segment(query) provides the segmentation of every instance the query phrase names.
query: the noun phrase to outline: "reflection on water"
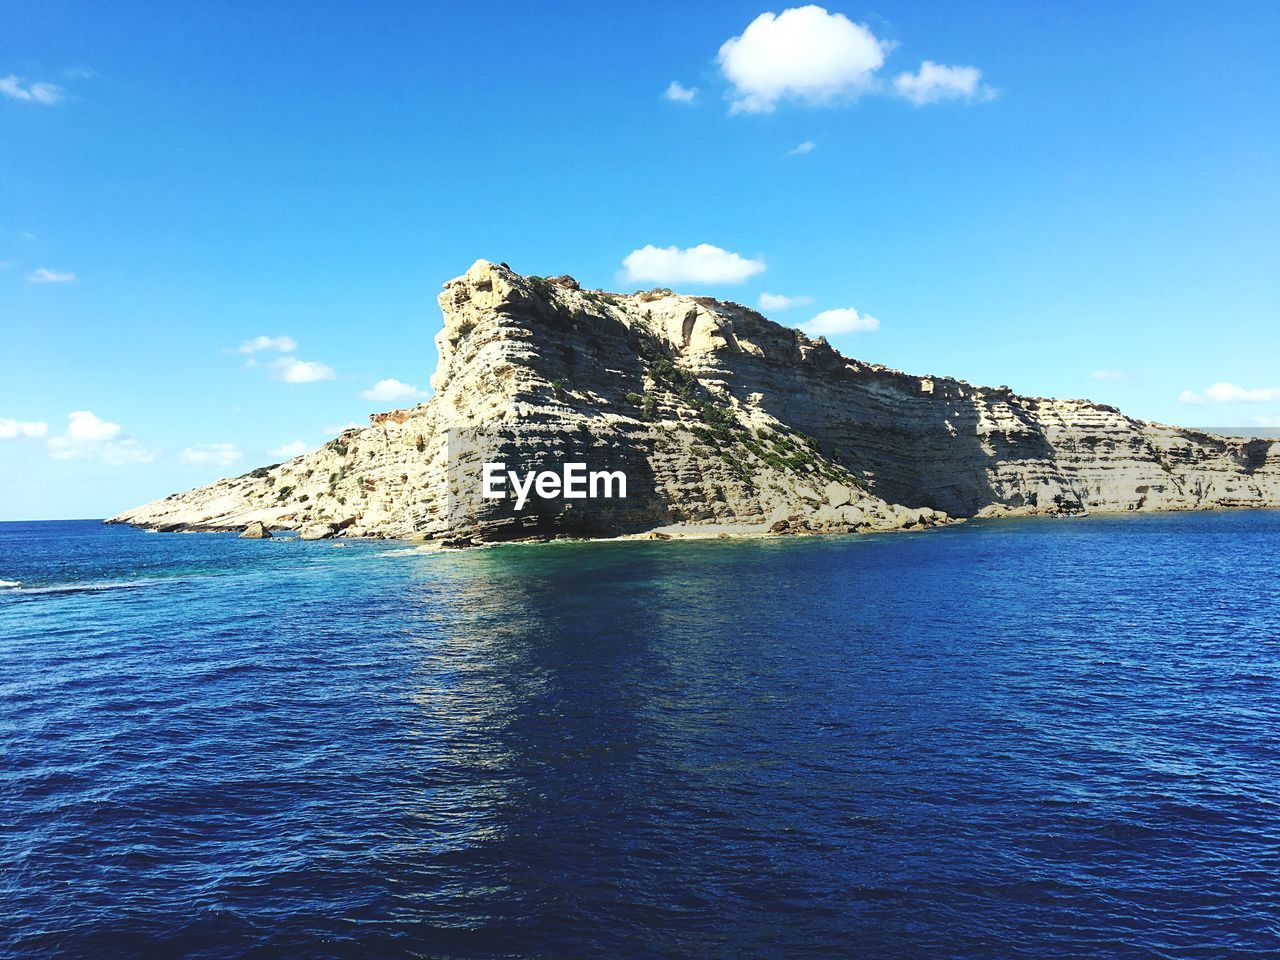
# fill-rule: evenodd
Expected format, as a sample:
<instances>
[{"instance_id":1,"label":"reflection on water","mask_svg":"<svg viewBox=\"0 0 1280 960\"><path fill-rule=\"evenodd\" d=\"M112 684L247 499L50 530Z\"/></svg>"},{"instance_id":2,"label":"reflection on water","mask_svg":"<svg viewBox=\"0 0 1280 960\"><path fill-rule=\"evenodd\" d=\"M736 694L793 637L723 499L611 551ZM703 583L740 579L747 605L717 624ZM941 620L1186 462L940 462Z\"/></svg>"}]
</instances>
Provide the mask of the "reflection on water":
<instances>
[{"instance_id":1,"label":"reflection on water","mask_svg":"<svg viewBox=\"0 0 1280 960\"><path fill-rule=\"evenodd\" d=\"M423 556L373 544L272 546L221 537L160 537L85 525L0 525L1 575L33 585L183 576L154 589L0 598L0 726L8 765L0 774L0 894L11 907L0 921L6 954L273 953L433 956L803 956L976 957L1273 955L1280 942L1269 908L1280 894L1275 723L1280 717L1278 558L1280 514L1244 514L979 524L920 535L732 543L554 545Z\"/></svg>"}]
</instances>

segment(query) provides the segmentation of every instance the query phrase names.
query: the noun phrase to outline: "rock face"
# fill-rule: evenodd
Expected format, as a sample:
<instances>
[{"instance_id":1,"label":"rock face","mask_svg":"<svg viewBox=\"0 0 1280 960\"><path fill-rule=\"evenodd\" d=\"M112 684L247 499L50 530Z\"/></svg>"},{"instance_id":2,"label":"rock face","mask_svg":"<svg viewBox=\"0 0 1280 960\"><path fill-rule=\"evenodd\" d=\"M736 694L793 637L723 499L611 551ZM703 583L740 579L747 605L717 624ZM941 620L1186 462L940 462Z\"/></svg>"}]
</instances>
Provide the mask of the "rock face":
<instances>
[{"instance_id":1,"label":"rock face","mask_svg":"<svg viewBox=\"0 0 1280 960\"><path fill-rule=\"evenodd\" d=\"M161 530L242 530L254 523L302 531L302 536L418 537L465 544L499 540L634 533L673 523L752 525L753 529L786 533L911 529L974 516L1280 506L1280 441L1232 438L1134 420L1113 408L1085 401L1031 398L946 378L920 377L845 358L825 342L781 326L742 306L660 290L627 296L584 290L570 277L523 277L504 266L478 261L439 296L446 324L437 338L440 358L429 403L374 415L368 428L348 430L315 452L145 505L111 519ZM533 500L520 512L511 500L480 497L482 463L558 469L567 460L626 474L626 498Z\"/></svg>"}]
</instances>

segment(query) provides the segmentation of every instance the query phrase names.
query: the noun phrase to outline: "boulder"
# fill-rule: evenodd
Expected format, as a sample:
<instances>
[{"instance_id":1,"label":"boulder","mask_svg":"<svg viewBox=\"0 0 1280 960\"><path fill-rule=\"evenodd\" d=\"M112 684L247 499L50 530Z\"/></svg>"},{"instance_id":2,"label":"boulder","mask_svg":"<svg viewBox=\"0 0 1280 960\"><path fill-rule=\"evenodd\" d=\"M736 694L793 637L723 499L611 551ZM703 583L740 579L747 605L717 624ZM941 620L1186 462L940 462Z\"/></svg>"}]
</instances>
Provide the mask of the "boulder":
<instances>
[{"instance_id":1,"label":"boulder","mask_svg":"<svg viewBox=\"0 0 1280 960\"><path fill-rule=\"evenodd\" d=\"M301 528L298 535L301 540L318 540L330 538L335 534L335 526L330 523L315 522L306 525Z\"/></svg>"},{"instance_id":2,"label":"boulder","mask_svg":"<svg viewBox=\"0 0 1280 960\"><path fill-rule=\"evenodd\" d=\"M813 489L805 485L799 484L794 486L792 491L794 495L806 501L810 504L819 504L823 502L823 497Z\"/></svg>"},{"instance_id":3,"label":"boulder","mask_svg":"<svg viewBox=\"0 0 1280 960\"><path fill-rule=\"evenodd\" d=\"M852 490L846 485L838 481L832 481L826 485L824 492L827 503L832 507L838 508L852 502Z\"/></svg>"},{"instance_id":4,"label":"boulder","mask_svg":"<svg viewBox=\"0 0 1280 960\"><path fill-rule=\"evenodd\" d=\"M240 538L249 539L269 539L273 536L262 521L253 521L248 524L240 535Z\"/></svg>"}]
</instances>

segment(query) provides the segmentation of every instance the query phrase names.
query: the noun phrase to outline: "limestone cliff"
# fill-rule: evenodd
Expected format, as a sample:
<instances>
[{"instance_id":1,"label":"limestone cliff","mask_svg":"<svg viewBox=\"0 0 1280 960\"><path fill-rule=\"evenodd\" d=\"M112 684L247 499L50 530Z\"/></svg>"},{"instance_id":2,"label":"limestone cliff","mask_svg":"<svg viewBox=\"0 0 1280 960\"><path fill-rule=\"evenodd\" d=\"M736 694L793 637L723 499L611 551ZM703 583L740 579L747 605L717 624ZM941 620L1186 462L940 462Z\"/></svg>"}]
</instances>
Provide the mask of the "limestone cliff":
<instances>
[{"instance_id":1,"label":"limestone cliff","mask_svg":"<svg viewBox=\"0 0 1280 960\"><path fill-rule=\"evenodd\" d=\"M1113 408L1085 401L1030 398L947 378L915 376L845 358L828 345L739 305L660 290L624 296L583 290L570 278L523 277L505 266L478 261L439 296L444 315L433 399L422 405L373 415L367 428L349 430L313 453L151 503L111 519L162 530L242 530L252 523L302 530L305 536L415 536L452 542L632 533L674 523L731 524L778 532L853 531L926 526L952 519L989 515L1280 506L1280 441L1235 439L1134 420ZM546 500L517 513L511 500L480 500L480 462L554 466L568 458L628 474L626 500Z\"/></svg>"}]
</instances>

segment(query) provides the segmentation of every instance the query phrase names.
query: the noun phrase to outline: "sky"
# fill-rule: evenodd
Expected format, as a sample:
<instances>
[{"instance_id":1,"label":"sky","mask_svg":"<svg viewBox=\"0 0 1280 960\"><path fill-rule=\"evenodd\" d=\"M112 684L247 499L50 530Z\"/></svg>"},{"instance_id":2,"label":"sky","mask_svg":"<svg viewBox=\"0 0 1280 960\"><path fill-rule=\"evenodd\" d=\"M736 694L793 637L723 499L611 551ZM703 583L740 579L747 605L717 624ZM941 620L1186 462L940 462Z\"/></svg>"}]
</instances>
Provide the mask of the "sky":
<instances>
[{"instance_id":1,"label":"sky","mask_svg":"<svg viewBox=\"0 0 1280 960\"><path fill-rule=\"evenodd\" d=\"M1045 396L1088 397L1142 418L1195 426L1280 426L1280 4L1260 2L885 2L798 7L752 2L609 4L232 3L43 2L0 6L0 520L95 517L315 448L347 425L424 396L436 359L440 285L483 257L533 275L573 274L585 286L624 291L663 285L749 304L860 359Z\"/></svg>"}]
</instances>

